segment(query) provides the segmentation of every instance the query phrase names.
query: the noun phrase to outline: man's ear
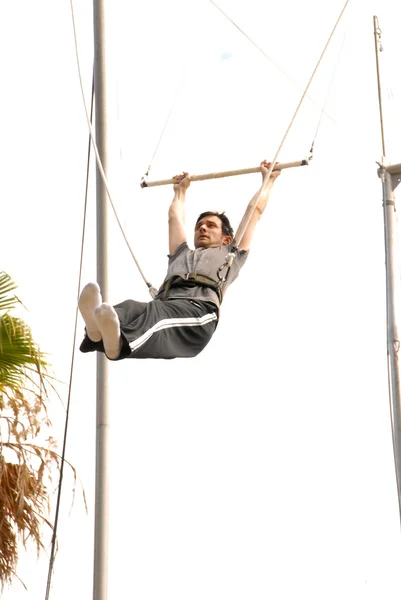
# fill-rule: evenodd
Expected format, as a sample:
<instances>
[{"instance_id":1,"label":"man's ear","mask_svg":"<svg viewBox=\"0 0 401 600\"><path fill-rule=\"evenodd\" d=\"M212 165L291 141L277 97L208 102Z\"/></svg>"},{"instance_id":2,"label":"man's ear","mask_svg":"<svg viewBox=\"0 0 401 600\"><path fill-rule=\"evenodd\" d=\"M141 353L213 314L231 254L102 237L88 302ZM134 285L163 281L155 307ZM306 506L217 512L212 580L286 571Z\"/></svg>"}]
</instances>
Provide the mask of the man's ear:
<instances>
[{"instance_id":1,"label":"man's ear","mask_svg":"<svg viewBox=\"0 0 401 600\"><path fill-rule=\"evenodd\" d=\"M231 236L230 236L227 235L223 237L222 245L228 245L232 243L233 239Z\"/></svg>"}]
</instances>

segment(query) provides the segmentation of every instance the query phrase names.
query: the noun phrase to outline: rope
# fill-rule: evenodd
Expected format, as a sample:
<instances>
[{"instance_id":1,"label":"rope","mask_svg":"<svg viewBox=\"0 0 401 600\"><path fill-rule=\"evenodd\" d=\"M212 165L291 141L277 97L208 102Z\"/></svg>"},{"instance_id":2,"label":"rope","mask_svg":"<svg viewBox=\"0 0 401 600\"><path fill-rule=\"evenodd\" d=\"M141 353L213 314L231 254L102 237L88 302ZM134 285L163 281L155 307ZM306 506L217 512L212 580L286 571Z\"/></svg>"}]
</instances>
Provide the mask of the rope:
<instances>
[{"instance_id":1,"label":"rope","mask_svg":"<svg viewBox=\"0 0 401 600\"><path fill-rule=\"evenodd\" d=\"M311 145L310 152L310 158L311 160L314 150L314 148L318 133L319 132L326 106L331 90L335 77L341 56L344 46L347 30L345 30L340 49L338 55L329 84L323 107L320 116L314 137Z\"/></svg>"},{"instance_id":2,"label":"rope","mask_svg":"<svg viewBox=\"0 0 401 600\"><path fill-rule=\"evenodd\" d=\"M146 177L148 177L151 167L159 147L166 128L172 114L175 103L176 98L174 98L174 99L167 117L163 127L158 141L148 166L147 170L141 180L141 183L146 180Z\"/></svg>"},{"instance_id":3,"label":"rope","mask_svg":"<svg viewBox=\"0 0 401 600\"><path fill-rule=\"evenodd\" d=\"M80 86L82 95L86 118L90 134L90 138L96 157L97 165L103 182L113 211L119 227L131 255L143 279L149 290L150 294L154 299L158 292L151 284L146 277L130 245L122 225L118 216L116 208L110 192L106 176L104 172L95 139L95 137L88 113L82 79L79 56L73 2L73 0L70 0L74 39L74 43Z\"/></svg>"},{"instance_id":4,"label":"rope","mask_svg":"<svg viewBox=\"0 0 401 600\"><path fill-rule=\"evenodd\" d=\"M307 94L307 92L312 82L327 49L333 37L339 23L350 1L351 0L346 0L342 10L326 43L318 61L314 69L307 85L303 93L289 125L277 150L267 174L259 191L252 200L249 206L247 218L242 222L235 236L237 246L239 246L246 229L252 216L258 202L260 196L266 189L272 172L277 161L278 157L290 131L301 106ZM229 257L229 261L227 266L231 266L234 257Z\"/></svg>"},{"instance_id":5,"label":"rope","mask_svg":"<svg viewBox=\"0 0 401 600\"><path fill-rule=\"evenodd\" d=\"M68 429L71 398L72 381L74 366L78 318L78 303L77 303L75 319L72 354L71 361L65 424L60 469L56 507L49 563L45 600L49 600L51 583L54 565L57 539L57 533L61 500L61 494L63 477L65 460L67 435ZM85 191L84 210L82 230L78 282L78 288L77 297L79 297L82 276L84 244L85 238L86 221L88 197L91 141L89 135L88 144L86 178ZM91 122L93 117L94 95L94 75L92 79L91 105L90 116Z\"/></svg>"},{"instance_id":6,"label":"rope","mask_svg":"<svg viewBox=\"0 0 401 600\"><path fill-rule=\"evenodd\" d=\"M172 102L170 110L168 114L155 149L152 156L148 167L146 172L143 176L141 180L141 185L146 182L146 178L147 178L150 172L152 164L154 160L164 134L174 109L180 90L184 84L182 80L181 83L178 87Z\"/></svg>"}]
</instances>

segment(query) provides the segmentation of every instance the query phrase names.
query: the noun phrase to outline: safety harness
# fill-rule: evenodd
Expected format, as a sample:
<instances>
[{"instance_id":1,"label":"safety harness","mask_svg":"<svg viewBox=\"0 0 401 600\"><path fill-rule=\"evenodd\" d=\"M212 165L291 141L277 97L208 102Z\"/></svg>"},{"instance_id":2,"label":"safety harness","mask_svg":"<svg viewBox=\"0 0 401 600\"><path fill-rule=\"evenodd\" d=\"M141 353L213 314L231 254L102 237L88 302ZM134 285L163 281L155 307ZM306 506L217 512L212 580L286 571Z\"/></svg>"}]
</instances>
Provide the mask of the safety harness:
<instances>
[{"instance_id":1,"label":"safety harness","mask_svg":"<svg viewBox=\"0 0 401 600\"><path fill-rule=\"evenodd\" d=\"M196 287L194 286L208 287L214 290L218 297L221 305L223 298L222 286L226 280L230 271L232 263L238 250L238 247L233 247L232 251L228 253L225 262L217 271L218 281L208 276L195 272L175 275L168 280L164 281L158 292L158 297L166 298L168 291L174 287ZM222 275L222 272L226 266L227 270L225 276Z\"/></svg>"},{"instance_id":2,"label":"safety harness","mask_svg":"<svg viewBox=\"0 0 401 600\"><path fill-rule=\"evenodd\" d=\"M158 297L166 297L169 290L175 287L196 287L194 286L208 287L214 290L219 298L219 302L221 303L223 299L223 294L221 288L221 281L217 281L207 276L194 272L176 275L165 281L163 283L158 292Z\"/></svg>"}]
</instances>

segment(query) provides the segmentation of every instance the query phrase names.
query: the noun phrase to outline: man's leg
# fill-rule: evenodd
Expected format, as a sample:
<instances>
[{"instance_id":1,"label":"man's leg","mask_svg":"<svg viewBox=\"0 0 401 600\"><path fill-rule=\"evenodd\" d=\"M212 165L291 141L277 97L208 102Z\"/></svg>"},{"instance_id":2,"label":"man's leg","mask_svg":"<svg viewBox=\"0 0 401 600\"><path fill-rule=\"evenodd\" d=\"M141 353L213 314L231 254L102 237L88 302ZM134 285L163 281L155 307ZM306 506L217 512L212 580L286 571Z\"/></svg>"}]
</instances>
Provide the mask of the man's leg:
<instances>
[{"instance_id":1,"label":"man's leg","mask_svg":"<svg viewBox=\"0 0 401 600\"><path fill-rule=\"evenodd\" d=\"M115 360L128 357L131 353L128 342L124 336L120 334L120 311L118 307L123 307L121 316L123 317L125 323L130 323L134 321L145 311L148 303L129 300L113 307L106 303L102 303L98 284L87 284L81 294L79 305L80 311L85 321L86 327L86 334L80 346L80 350L85 353L94 351L105 352L109 359ZM96 290L99 292L96 296ZM88 335L90 330L91 336ZM96 341L92 338L96 337ZM115 308L119 313L116 313Z\"/></svg>"},{"instance_id":2,"label":"man's leg","mask_svg":"<svg viewBox=\"0 0 401 600\"><path fill-rule=\"evenodd\" d=\"M144 305L144 309L138 316L137 304L130 300L124 302L114 307L119 318L123 342L123 347L121 358L142 358L170 359L179 357L186 358L194 357L201 352L210 340L215 330L218 320L218 310L213 304L183 299L174 299L163 301L157 299Z\"/></svg>"},{"instance_id":3,"label":"man's leg","mask_svg":"<svg viewBox=\"0 0 401 600\"><path fill-rule=\"evenodd\" d=\"M94 343L86 337L80 347L81 351L88 352L96 350L105 352L109 359L116 360L127 358L146 358L169 359L180 357L193 357L203 350L212 337L218 321L218 310L214 305L206 302L197 302L185 299L174 299L165 301L155 300L149 303L127 300L113 307L105 303L95 309L94 314L97 329L100 333L102 340L98 343Z\"/></svg>"},{"instance_id":4,"label":"man's leg","mask_svg":"<svg viewBox=\"0 0 401 600\"><path fill-rule=\"evenodd\" d=\"M83 289L80 295L78 306L86 326L87 335L92 342L100 342L102 338L95 316L95 309L102 304L102 299L99 285L96 283L88 283Z\"/></svg>"},{"instance_id":5,"label":"man's leg","mask_svg":"<svg viewBox=\"0 0 401 600\"><path fill-rule=\"evenodd\" d=\"M116 312L112 306L106 303L104 303L95 309L95 319L103 341L104 349L106 356L110 359L114 360L119 358L122 347L122 341L120 327L120 322Z\"/></svg>"}]
</instances>

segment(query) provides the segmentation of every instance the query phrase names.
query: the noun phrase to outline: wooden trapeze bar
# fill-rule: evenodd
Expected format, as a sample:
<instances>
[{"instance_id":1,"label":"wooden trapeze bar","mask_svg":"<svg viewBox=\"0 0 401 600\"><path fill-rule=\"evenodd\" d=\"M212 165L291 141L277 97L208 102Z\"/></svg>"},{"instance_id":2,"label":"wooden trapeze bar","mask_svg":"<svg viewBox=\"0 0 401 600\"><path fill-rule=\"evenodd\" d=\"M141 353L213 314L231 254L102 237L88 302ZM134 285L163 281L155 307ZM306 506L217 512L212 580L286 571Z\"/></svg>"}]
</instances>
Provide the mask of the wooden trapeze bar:
<instances>
[{"instance_id":1,"label":"wooden trapeze bar","mask_svg":"<svg viewBox=\"0 0 401 600\"><path fill-rule=\"evenodd\" d=\"M256 173L261 171L260 165L256 167L229 171L206 173L208 174L191 175L191 181L198 181L241 175ZM304 160L286 163L277 163L273 170L281 170L294 167L305 166L309 165L309 159L302 159ZM166 185L176 183L175 179L171 178L165 180L151 181L147 182L142 178L141 185L142 188Z\"/></svg>"}]
</instances>

